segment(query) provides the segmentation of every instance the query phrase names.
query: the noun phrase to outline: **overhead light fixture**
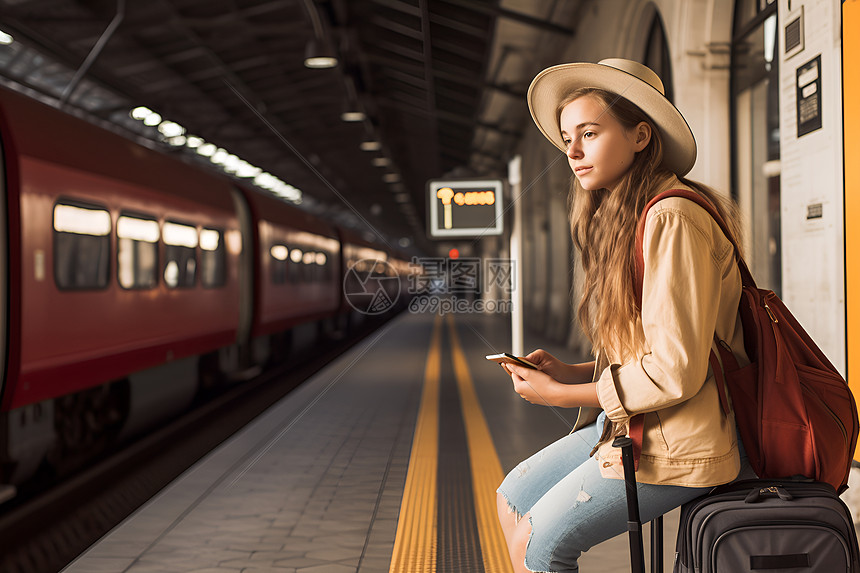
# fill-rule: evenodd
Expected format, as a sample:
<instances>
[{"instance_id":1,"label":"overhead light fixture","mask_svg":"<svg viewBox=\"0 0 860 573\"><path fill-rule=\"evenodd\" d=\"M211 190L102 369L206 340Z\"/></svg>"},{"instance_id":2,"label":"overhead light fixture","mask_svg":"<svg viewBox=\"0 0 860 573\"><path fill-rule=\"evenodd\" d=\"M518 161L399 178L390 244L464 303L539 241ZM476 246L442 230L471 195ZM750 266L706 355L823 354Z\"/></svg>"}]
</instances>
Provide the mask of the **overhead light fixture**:
<instances>
[{"instance_id":1,"label":"overhead light fixture","mask_svg":"<svg viewBox=\"0 0 860 573\"><path fill-rule=\"evenodd\" d=\"M383 167L387 166L391 164L391 160L386 157L376 157L371 160L372 165L378 167Z\"/></svg>"},{"instance_id":2,"label":"overhead light fixture","mask_svg":"<svg viewBox=\"0 0 860 573\"><path fill-rule=\"evenodd\" d=\"M400 175L397 173L387 173L382 176L383 181L387 183L396 183L400 181Z\"/></svg>"},{"instance_id":3,"label":"overhead light fixture","mask_svg":"<svg viewBox=\"0 0 860 573\"><path fill-rule=\"evenodd\" d=\"M306 67L314 69L323 69L335 67L338 63L338 59L333 48L329 42L324 39L312 38L306 45L304 64Z\"/></svg>"},{"instance_id":4,"label":"overhead light fixture","mask_svg":"<svg viewBox=\"0 0 860 573\"><path fill-rule=\"evenodd\" d=\"M304 64L307 68L321 69L335 67L338 63L338 59L336 53L327 36L316 5L313 0L304 0L303 3L313 29L313 36L306 46Z\"/></svg>"},{"instance_id":5,"label":"overhead light fixture","mask_svg":"<svg viewBox=\"0 0 860 573\"><path fill-rule=\"evenodd\" d=\"M343 103L341 119L346 122L362 122L368 118L362 107L360 100L357 95L357 91L352 76L348 74L344 74L344 81L346 93Z\"/></svg>"},{"instance_id":6,"label":"overhead light fixture","mask_svg":"<svg viewBox=\"0 0 860 573\"><path fill-rule=\"evenodd\" d=\"M0 45L9 45L13 43L14 39L11 35L0 30Z\"/></svg>"},{"instance_id":7,"label":"overhead light fixture","mask_svg":"<svg viewBox=\"0 0 860 573\"><path fill-rule=\"evenodd\" d=\"M347 100L342 109L341 115L340 116L342 121L347 122L361 122L366 119L366 115L354 100Z\"/></svg>"},{"instance_id":8,"label":"overhead light fixture","mask_svg":"<svg viewBox=\"0 0 860 573\"><path fill-rule=\"evenodd\" d=\"M341 115L342 121L347 122L360 122L365 120L366 116L363 112L359 111L344 111Z\"/></svg>"},{"instance_id":9,"label":"overhead light fixture","mask_svg":"<svg viewBox=\"0 0 860 573\"><path fill-rule=\"evenodd\" d=\"M379 151L382 147L382 143L374 139L370 139L362 142L359 146L362 151Z\"/></svg>"}]
</instances>

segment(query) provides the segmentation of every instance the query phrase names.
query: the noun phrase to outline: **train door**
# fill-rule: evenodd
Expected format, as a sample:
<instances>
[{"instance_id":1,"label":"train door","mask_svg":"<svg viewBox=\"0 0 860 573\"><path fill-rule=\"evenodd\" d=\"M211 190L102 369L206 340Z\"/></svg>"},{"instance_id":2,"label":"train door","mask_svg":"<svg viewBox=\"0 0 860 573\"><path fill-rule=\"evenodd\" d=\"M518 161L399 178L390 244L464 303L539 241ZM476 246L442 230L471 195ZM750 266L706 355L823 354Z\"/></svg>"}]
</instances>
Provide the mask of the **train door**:
<instances>
[{"instance_id":1,"label":"train door","mask_svg":"<svg viewBox=\"0 0 860 573\"><path fill-rule=\"evenodd\" d=\"M232 196L236 211L241 233L242 247L240 256L238 273L239 279L239 322L236 342L239 347L247 346L250 341L254 316L254 309L253 302L255 297L254 270L254 225L250 208L242 190L232 186Z\"/></svg>"},{"instance_id":2,"label":"train door","mask_svg":"<svg viewBox=\"0 0 860 573\"><path fill-rule=\"evenodd\" d=\"M9 277L7 260L8 246L7 185L6 155L3 138L4 133L0 133L0 399L2 398L6 380L6 369L8 350L8 297ZM4 125L0 121L0 126Z\"/></svg>"}]
</instances>

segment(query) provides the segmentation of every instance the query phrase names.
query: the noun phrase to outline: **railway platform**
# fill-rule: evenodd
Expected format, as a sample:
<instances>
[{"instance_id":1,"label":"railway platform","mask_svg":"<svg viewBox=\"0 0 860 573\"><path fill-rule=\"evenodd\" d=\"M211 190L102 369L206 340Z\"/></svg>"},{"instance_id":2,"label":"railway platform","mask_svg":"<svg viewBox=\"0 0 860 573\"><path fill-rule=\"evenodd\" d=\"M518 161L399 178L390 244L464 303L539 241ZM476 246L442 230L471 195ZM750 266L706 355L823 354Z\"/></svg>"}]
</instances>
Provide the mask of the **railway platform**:
<instances>
[{"instance_id":1,"label":"railway platform","mask_svg":"<svg viewBox=\"0 0 860 573\"><path fill-rule=\"evenodd\" d=\"M404 313L349 351L208 455L64 569L64 573L189 573L510 572L501 531L495 523L495 488L504 474L524 457L569 431L577 411L546 408L525 403L514 393L499 366L483 359L484 355L510 349L509 321L502 315L430 315ZM619 536L592 549L579 560L583 571L629 572L626 536ZM664 570L671 571L677 510L665 517ZM526 349L542 347L570 361L582 359L527 332Z\"/></svg>"}]
</instances>

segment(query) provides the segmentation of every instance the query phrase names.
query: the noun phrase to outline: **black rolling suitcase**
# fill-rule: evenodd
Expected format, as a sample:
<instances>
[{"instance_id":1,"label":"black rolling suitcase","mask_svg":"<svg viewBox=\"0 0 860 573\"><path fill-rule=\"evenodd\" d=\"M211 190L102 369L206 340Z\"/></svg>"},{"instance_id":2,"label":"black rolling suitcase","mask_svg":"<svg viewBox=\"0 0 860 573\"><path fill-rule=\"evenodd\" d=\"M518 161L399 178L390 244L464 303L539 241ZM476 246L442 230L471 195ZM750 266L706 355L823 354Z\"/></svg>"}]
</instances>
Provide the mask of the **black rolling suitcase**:
<instances>
[{"instance_id":1,"label":"black rolling suitcase","mask_svg":"<svg viewBox=\"0 0 860 573\"><path fill-rule=\"evenodd\" d=\"M830 485L823 482L763 479L736 482L720 487L710 494L682 506L674 573L768 572L825 573L860 572L857 539L849 510Z\"/></svg>"},{"instance_id":2,"label":"black rolling suitcase","mask_svg":"<svg viewBox=\"0 0 860 573\"><path fill-rule=\"evenodd\" d=\"M673 573L860 573L860 552L850 512L831 486L822 482L766 479L735 482L716 488L714 492L682 506ZM632 446L630 438L616 438L613 446L621 447L627 495L632 572L644 573L644 553L635 482ZM662 545L654 546L655 534L652 538L652 573L662 572ZM655 520L652 524L652 532L658 525Z\"/></svg>"}]
</instances>

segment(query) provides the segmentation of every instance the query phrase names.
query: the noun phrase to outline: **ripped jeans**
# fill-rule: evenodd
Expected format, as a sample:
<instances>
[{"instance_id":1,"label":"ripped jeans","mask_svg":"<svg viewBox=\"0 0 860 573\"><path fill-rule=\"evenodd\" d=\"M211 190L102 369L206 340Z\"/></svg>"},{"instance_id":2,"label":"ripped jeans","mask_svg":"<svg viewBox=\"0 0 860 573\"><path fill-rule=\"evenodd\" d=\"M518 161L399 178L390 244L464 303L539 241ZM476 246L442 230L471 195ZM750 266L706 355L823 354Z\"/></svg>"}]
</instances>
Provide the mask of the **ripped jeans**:
<instances>
[{"instance_id":1,"label":"ripped jeans","mask_svg":"<svg viewBox=\"0 0 860 573\"><path fill-rule=\"evenodd\" d=\"M579 572L577 561L581 553L603 541L625 532L627 527L627 511L624 480L602 478L597 457L588 456L599 439L604 423L605 414L601 413L596 422L558 440L522 462L507 475L498 490L519 515L530 513L532 532L526 551L525 564L528 570L542 572ZM711 487L697 488L666 485L637 484L641 518L644 523L710 491ZM741 449L742 475L750 468Z\"/></svg>"}]
</instances>

